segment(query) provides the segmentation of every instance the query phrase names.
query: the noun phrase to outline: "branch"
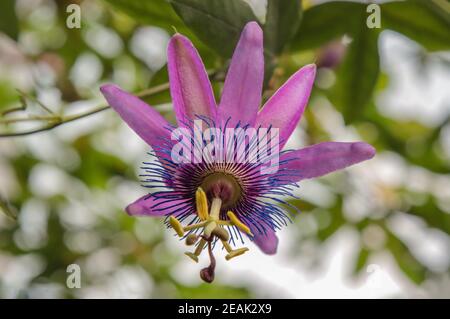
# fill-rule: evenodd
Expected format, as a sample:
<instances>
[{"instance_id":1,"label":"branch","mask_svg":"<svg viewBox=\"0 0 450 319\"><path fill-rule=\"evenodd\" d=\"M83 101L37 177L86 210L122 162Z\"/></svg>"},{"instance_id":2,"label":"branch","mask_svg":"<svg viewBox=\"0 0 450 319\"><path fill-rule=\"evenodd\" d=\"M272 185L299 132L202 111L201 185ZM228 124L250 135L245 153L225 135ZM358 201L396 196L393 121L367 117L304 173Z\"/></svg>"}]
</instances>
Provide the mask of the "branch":
<instances>
[{"instance_id":1,"label":"branch","mask_svg":"<svg viewBox=\"0 0 450 319\"><path fill-rule=\"evenodd\" d=\"M110 108L110 105L103 105L88 111L73 115L63 116L56 115L52 116L33 116L17 118L6 119L0 120L0 124L9 124L18 122L35 121L47 121L46 125L33 129L25 131L6 133L0 133L0 138L24 136L36 133L50 130L63 124L71 122L97 113L101 112ZM136 94L139 98L147 97L164 91L169 88L169 83L165 83L148 89L146 89ZM23 106L21 107L9 110L2 114L5 115L14 111L23 110L26 108ZM38 104L42 107L42 102Z\"/></svg>"},{"instance_id":2,"label":"branch","mask_svg":"<svg viewBox=\"0 0 450 319\"><path fill-rule=\"evenodd\" d=\"M28 135L50 130L63 124L77 120L103 111L109 109L110 105L103 105L88 111L73 115L66 116L55 114L38 100L32 99L47 112L51 113L51 115L39 116L38 115L23 117L4 119L0 119L0 124L6 125L12 123L38 121L47 121L46 125L33 129L25 131L6 133L0 133L0 138L15 137ZM142 98L154 95L169 89L169 82L146 89L135 94L138 97ZM224 69L207 70L207 72L211 81L223 81L225 77ZM19 91L21 94L22 105L19 107L7 110L0 114L2 116L18 111L22 111L26 110L27 105L23 97L30 97Z\"/></svg>"}]
</instances>

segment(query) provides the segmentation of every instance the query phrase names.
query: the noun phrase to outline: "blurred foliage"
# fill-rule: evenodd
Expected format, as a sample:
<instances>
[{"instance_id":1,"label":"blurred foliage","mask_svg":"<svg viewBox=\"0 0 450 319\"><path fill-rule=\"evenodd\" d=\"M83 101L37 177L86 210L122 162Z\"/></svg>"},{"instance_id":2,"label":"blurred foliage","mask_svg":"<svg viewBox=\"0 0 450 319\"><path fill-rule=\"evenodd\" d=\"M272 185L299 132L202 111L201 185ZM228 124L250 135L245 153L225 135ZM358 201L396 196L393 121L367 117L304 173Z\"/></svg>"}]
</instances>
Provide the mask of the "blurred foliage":
<instances>
[{"instance_id":1,"label":"blurred foliage","mask_svg":"<svg viewBox=\"0 0 450 319\"><path fill-rule=\"evenodd\" d=\"M193 30L198 37L209 46L216 50L217 53L226 57L230 57L237 42L242 29L247 22L257 20L249 6L244 2L240 0L231 0L226 2L218 0L205 1L201 0L169 0L175 10L189 28Z\"/></svg>"},{"instance_id":2,"label":"blurred foliage","mask_svg":"<svg viewBox=\"0 0 450 319\"><path fill-rule=\"evenodd\" d=\"M169 30L172 28L173 31L177 30L177 31L182 33L189 32L189 29L184 25L182 21L171 8L169 3L163 0L157 1L121 0L105 0L121 10L122 10L139 21L145 24L157 26Z\"/></svg>"},{"instance_id":3,"label":"blurred foliage","mask_svg":"<svg viewBox=\"0 0 450 319\"><path fill-rule=\"evenodd\" d=\"M330 93L330 98L333 103L342 113L347 122L353 122L355 118L360 118L365 108L373 93L378 79L379 71L378 36L379 32L375 29L369 29L365 27L366 19L366 13L360 12L360 19L355 28L355 32L352 33L352 42L349 47L344 60L336 72L337 81L333 89Z\"/></svg>"},{"instance_id":4,"label":"blurred foliage","mask_svg":"<svg viewBox=\"0 0 450 319\"><path fill-rule=\"evenodd\" d=\"M0 12L2 12L2 17L0 20L0 31L3 32L10 37L15 40L17 39L19 31L17 17L14 6L15 6L15 0L5 0L0 3Z\"/></svg>"},{"instance_id":5,"label":"blurred foliage","mask_svg":"<svg viewBox=\"0 0 450 319\"><path fill-rule=\"evenodd\" d=\"M280 54L285 46L292 38L297 31L301 21L302 13L302 9L301 2L297 1L281 0L268 0L266 19L264 26L264 40L265 46L272 54Z\"/></svg>"},{"instance_id":6,"label":"blurred foliage","mask_svg":"<svg viewBox=\"0 0 450 319\"><path fill-rule=\"evenodd\" d=\"M348 49L348 53L337 75L338 80L331 98L333 102L343 113L348 123L359 118L369 102L378 79L379 71L378 38L378 29L370 29L366 27L367 13L367 4L338 1L314 6L305 12L303 21L292 44L292 49L301 50L316 48L334 39L347 35L353 40ZM447 3L424 0L410 0L381 4L382 30L390 29L401 33L417 41L426 48L430 50L450 50L450 10Z\"/></svg>"},{"instance_id":7,"label":"blurred foliage","mask_svg":"<svg viewBox=\"0 0 450 319\"><path fill-rule=\"evenodd\" d=\"M416 1L386 3L383 7L383 19L385 24L384 28L391 29L405 35L418 42L430 51L445 50L450 50L450 35L448 31L450 27L450 21L449 4L442 1L414 0Z\"/></svg>"},{"instance_id":8,"label":"blurred foliage","mask_svg":"<svg viewBox=\"0 0 450 319\"><path fill-rule=\"evenodd\" d=\"M97 99L99 83L123 78L124 68L134 77L131 83L125 81L128 91L139 90L168 82L167 69L163 65L153 68L133 51L133 37L144 26L157 27L167 37L177 31L189 36L198 48L207 68L217 72L213 87L218 95L227 64L242 28L249 21L257 20L264 29L266 65L266 98L303 64L317 62L320 71L332 72L336 80L330 87L316 86L311 100L327 99L343 117L345 127L376 146L379 154L396 154L408 168L420 168L435 179L442 178L448 181L450 161L440 145L444 130L449 124L449 116L436 126L429 126L414 120L390 118L377 108L375 96L385 89L390 79L380 69L379 38L383 30L394 30L422 45L420 63L430 58L432 52L450 50L450 13L447 1L412 0L383 3L381 7L382 30L366 28L367 5L362 3L335 1L314 5L307 1L269 0L264 20L257 18L249 5L242 0L149 0L41 1L40 5L56 12L55 21L33 20L33 8L17 16L13 0L0 1L0 31L29 49L17 52L19 62L29 68L45 65L54 73L54 81L49 84L30 72L33 84L25 89L37 97L54 89L60 93L60 105L48 105L56 113L74 106L73 101ZM135 169L137 160L124 155L119 139L118 120L94 124L88 131L80 130L73 139L59 137L60 131L44 133L60 152L49 155L39 149L49 141L30 138L0 140L0 168L10 172L0 184L8 178L10 191L0 190L0 210L7 215L0 215L0 273L5 260L22 266L20 257L36 259L35 265L43 264L29 280L15 284L0 276L0 296L33 297L33 288L58 286L58 297L78 297L89 296L65 288L66 266L74 261L90 269L82 284L104 292L108 282L125 273L142 282L141 269L150 277L152 289L137 295L156 297L206 298L232 297L237 298L261 296L247 287L235 287L221 284L193 286L181 283L171 268L178 262L164 238L164 229L158 220L131 218L124 213L120 191L136 184ZM379 184L359 186L346 173L319 181L330 188L334 200L327 206L303 200L292 201L304 213L293 218L299 243L292 253L297 256L308 242L318 246L316 253L341 229L350 228L359 233L359 251L353 262L353 277L361 275L377 253L384 251L390 252L401 271L413 282L419 284L439 273L418 257L407 241L390 227L390 219L400 212L421 221L428 228L450 235L449 199L443 200L431 189L413 190L407 187ZM71 72L85 54L101 65L98 78L86 87L74 80ZM313 143L332 139L323 120L310 108L307 112L306 142ZM89 37L89 33L100 29L118 37L123 47L118 55L106 56ZM360 219L349 218L345 207L349 197L364 191L366 187L373 190L366 202L371 211ZM22 208L37 202L43 205L47 214L44 232L35 234L26 223L30 218ZM47 184L37 172L49 165L63 175L69 186L46 193L33 183L43 187ZM20 98L13 84L0 77L0 109L20 106ZM73 2L80 3L89 14L82 15L82 29L65 28L66 6ZM163 106L171 100L168 89L144 98L172 121L174 116ZM96 264L98 253L107 255L112 264L110 268ZM366 238L374 231L384 237L376 245ZM318 227L305 231L307 217ZM76 242L75 238L89 238L90 244ZM15 130L15 125L1 125L4 130ZM26 110L42 116L42 111L31 108ZM81 217L91 221L77 224ZM60 153L73 155L60 158Z\"/></svg>"}]
</instances>

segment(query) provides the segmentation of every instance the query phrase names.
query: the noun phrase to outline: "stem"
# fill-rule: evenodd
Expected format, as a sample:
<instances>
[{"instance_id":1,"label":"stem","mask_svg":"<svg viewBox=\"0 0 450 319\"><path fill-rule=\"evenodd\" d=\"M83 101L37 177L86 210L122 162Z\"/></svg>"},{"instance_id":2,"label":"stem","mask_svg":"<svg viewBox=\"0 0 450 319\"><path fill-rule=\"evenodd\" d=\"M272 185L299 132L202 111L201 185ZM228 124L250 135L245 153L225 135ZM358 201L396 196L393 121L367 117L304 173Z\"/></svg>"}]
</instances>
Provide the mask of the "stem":
<instances>
[{"instance_id":1,"label":"stem","mask_svg":"<svg viewBox=\"0 0 450 319\"><path fill-rule=\"evenodd\" d=\"M59 117L52 115L40 116L38 115L32 115L25 117L9 118L0 120L0 124L1 124L5 125L19 122L23 122L42 121L50 121L54 120Z\"/></svg>"},{"instance_id":2,"label":"stem","mask_svg":"<svg viewBox=\"0 0 450 319\"><path fill-rule=\"evenodd\" d=\"M2 124L7 124L17 122L29 121L42 120L46 120L50 122L45 125L39 128L34 129L26 131L6 133L1 133L0 138L5 137L11 137L22 136L40 132L50 130L58 126L101 112L110 108L110 105L103 105L88 111L73 115L65 116L52 116L54 117L47 116L23 118L9 119L0 122ZM136 94L136 96L141 97L147 97L164 91L169 88L169 83L165 83L160 85L144 90Z\"/></svg>"}]
</instances>

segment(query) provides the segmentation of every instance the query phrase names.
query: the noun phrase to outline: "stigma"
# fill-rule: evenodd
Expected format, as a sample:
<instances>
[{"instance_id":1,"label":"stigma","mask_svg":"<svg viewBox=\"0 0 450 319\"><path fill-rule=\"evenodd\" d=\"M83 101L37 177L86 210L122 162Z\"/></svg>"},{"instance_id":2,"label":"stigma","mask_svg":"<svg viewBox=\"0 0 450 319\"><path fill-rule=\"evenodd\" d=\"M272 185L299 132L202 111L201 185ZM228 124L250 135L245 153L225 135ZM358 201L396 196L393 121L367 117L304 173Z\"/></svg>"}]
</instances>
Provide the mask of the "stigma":
<instances>
[{"instance_id":1,"label":"stigma","mask_svg":"<svg viewBox=\"0 0 450 319\"><path fill-rule=\"evenodd\" d=\"M210 260L210 265L200 271L200 277L206 282L211 283L214 279L215 259L212 250L212 244L218 239L227 253L224 259L228 260L241 255L250 249L245 247L233 249L229 243L230 235L224 226L234 226L251 237L253 235L248 226L241 222L237 216L231 210L227 210L231 203L235 202L239 195L234 181L227 177L220 176L220 177L214 175L216 182L210 184L207 177L203 185L207 187L211 205L209 208L207 192L200 186L195 193L195 198L197 214L200 221L197 223L183 226L176 217L170 216L169 220L170 224L179 237L183 238L187 232L197 229L202 229L200 235L192 233L188 234L185 238L186 245L191 246L196 245L194 251L184 253L197 263L203 250L207 247ZM220 213L226 210L226 215Z\"/></svg>"}]
</instances>

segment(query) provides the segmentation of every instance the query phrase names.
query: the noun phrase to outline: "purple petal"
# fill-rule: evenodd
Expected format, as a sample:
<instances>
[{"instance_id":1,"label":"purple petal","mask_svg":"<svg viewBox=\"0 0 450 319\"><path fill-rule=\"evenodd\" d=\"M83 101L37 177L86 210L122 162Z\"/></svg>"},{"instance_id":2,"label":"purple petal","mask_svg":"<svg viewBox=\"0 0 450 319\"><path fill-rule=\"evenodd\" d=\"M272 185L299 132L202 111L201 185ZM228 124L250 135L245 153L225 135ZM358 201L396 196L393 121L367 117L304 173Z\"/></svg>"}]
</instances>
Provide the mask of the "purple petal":
<instances>
[{"instance_id":1,"label":"purple petal","mask_svg":"<svg viewBox=\"0 0 450 319\"><path fill-rule=\"evenodd\" d=\"M170 132L167 128L169 124L159 113L147 104L138 98L124 91L117 86L112 84L102 85L100 89L109 104L121 117L145 142L153 147L159 146L162 142L161 138L166 136L170 141Z\"/></svg>"},{"instance_id":2,"label":"purple petal","mask_svg":"<svg viewBox=\"0 0 450 319\"><path fill-rule=\"evenodd\" d=\"M260 125L264 128L271 126L276 129L279 129L280 149L282 149L287 140L295 128L303 113L308 102L314 81L316 72L316 67L313 63L302 68L290 77L265 104L262 110L258 114L255 127Z\"/></svg>"},{"instance_id":3,"label":"purple petal","mask_svg":"<svg viewBox=\"0 0 450 319\"><path fill-rule=\"evenodd\" d=\"M234 52L228 72L225 81L219 108L220 119L224 122L231 118L227 127L235 126L238 121L243 125L249 124L253 126L261 100L264 71L263 40L263 34L261 29L256 22L249 22L243 30L240 39Z\"/></svg>"},{"instance_id":4,"label":"purple petal","mask_svg":"<svg viewBox=\"0 0 450 319\"><path fill-rule=\"evenodd\" d=\"M278 238L276 235L274 230L270 228L266 227L264 227L265 229L265 233L261 232L257 229L254 226L250 225L251 230L254 235L252 238L254 244L258 246L264 254L272 255L276 254L278 245Z\"/></svg>"},{"instance_id":5,"label":"purple petal","mask_svg":"<svg viewBox=\"0 0 450 319\"><path fill-rule=\"evenodd\" d=\"M126 207L126 211L129 215L134 216L163 216L175 212L178 207L184 203L183 201L175 200L169 200L166 198L158 198L154 196L147 194L134 202L130 204Z\"/></svg>"},{"instance_id":6,"label":"purple petal","mask_svg":"<svg viewBox=\"0 0 450 319\"><path fill-rule=\"evenodd\" d=\"M216 119L217 108L211 85L207 73L200 57L197 51L191 42L185 37L179 34L175 34L171 39L168 46L168 68L170 83L170 89L175 111L179 126L186 126L185 123L191 119L196 119L196 115L201 116L205 116L211 119Z\"/></svg>"},{"instance_id":7,"label":"purple petal","mask_svg":"<svg viewBox=\"0 0 450 319\"><path fill-rule=\"evenodd\" d=\"M280 169L284 170L283 177L288 182L296 182L300 180L312 178L321 176L349 166L372 158L376 152L372 146L366 143L362 142L346 143L348 142L326 142L318 144L298 150L286 153L280 157Z\"/></svg>"}]
</instances>

